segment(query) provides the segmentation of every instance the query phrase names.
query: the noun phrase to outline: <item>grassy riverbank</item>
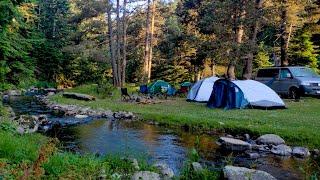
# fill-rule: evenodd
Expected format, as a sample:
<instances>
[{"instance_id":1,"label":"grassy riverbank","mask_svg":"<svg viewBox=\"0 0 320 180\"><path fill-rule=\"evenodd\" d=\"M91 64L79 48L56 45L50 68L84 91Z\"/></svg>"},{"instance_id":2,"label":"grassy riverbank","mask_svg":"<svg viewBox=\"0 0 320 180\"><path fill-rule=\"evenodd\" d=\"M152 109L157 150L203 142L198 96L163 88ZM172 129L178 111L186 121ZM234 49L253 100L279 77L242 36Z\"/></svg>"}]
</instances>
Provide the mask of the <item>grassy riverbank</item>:
<instances>
[{"instance_id":1,"label":"grassy riverbank","mask_svg":"<svg viewBox=\"0 0 320 180\"><path fill-rule=\"evenodd\" d=\"M108 180L119 175L125 179L129 179L131 175L135 170L130 162L123 160L119 157L101 157L99 158L92 155L78 155L71 153L58 151L59 144L56 139L49 138L37 133L21 135L17 134L15 128L15 123L8 120L7 113L4 107L0 103L0 175L0 179L19 179L23 177L23 179L55 179L59 178L66 179L83 179L84 177L87 179L96 179L104 175ZM155 170L140 162L140 168L143 170Z\"/></svg>"},{"instance_id":2,"label":"grassy riverbank","mask_svg":"<svg viewBox=\"0 0 320 180\"><path fill-rule=\"evenodd\" d=\"M87 102L64 98L60 95L53 96L52 100L58 103L69 104L74 104L86 106L93 108L99 108L110 109L116 111L122 110L127 111L131 111L138 114L145 120L154 120L169 126L181 126L200 131L221 130L236 134L243 133L249 133L254 135L258 135L266 133L274 133L283 137L289 144L309 146L311 148L320 147L320 100L315 98L304 98L299 102L295 102L288 100L285 101L288 109L282 110L259 110L255 109L233 110L211 109L207 108L204 104L186 102L183 98L170 99L158 104L149 104L145 105L132 103L121 102L118 90L113 97L104 99L100 98L92 102ZM96 89L94 85L87 85L68 90L69 91L84 93L90 94L99 97L100 95L96 93Z\"/></svg>"},{"instance_id":3,"label":"grassy riverbank","mask_svg":"<svg viewBox=\"0 0 320 180\"><path fill-rule=\"evenodd\" d=\"M0 179L97 179L101 178L106 179L131 179L132 174L137 171L131 162L123 159L123 157L115 156L109 156L97 157L91 154L81 155L69 152L65 152L58 149L59 143L57 139L50 138L37 133L20 135L16 131L16 126L15 122L9 120L8 115L9 114L0 102ZM190 170L190 163L189 160L185 167L182 171L178 179L218 179L220 172L205 170L199 173L194 172ZM143 160L139 160L139 166L141 171L153 171L157 172L156 168L149 165Z\"/></svg>"}]
</instances>

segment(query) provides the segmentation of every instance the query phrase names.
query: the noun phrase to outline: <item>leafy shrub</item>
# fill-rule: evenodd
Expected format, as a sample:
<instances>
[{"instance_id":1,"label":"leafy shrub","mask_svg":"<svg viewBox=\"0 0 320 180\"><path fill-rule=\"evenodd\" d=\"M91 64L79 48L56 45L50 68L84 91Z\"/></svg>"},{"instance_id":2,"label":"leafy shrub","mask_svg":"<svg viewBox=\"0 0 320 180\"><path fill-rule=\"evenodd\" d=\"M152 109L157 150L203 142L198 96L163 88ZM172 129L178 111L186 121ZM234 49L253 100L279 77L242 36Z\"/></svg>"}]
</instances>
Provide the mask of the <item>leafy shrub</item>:
<instances>
[{"instance_id":1,"label":"leafy shrub","mask_svg":"<svg viewBox=\"0 0 320 180\"><path fill-rule=\"evenodd\" d=\"M110 96L114 95L113 94L114 89L115 90L114 86L109 82L105 80L103 80L99 82L98 81L97 92L100 96L104 98Z\"/></svg>"},{"instance_id":2,"label":"leafy shrub","mask_svg":"<svg viewBox=\"0 0 320 180\"><path fill-rule=\"evenodd\" d=\"M65 88L70 88L74 86L75 86L75 82L74 81L69 79L63 74L58 74L60 75L56 75L55 80L57 84L57 87L62 89Z\"/></svg>"},{"instance_id":3,"label":"leafy shrub","mask_svg":"<svg viewBox=\"0 0 320 180\"><path fill-rule=\"evenodd\" d=\"M56 84L53 82L41 81L39 81L35 83L35 87L40 88L52 88L56 87Z\"/></svg>"}]
</instances>

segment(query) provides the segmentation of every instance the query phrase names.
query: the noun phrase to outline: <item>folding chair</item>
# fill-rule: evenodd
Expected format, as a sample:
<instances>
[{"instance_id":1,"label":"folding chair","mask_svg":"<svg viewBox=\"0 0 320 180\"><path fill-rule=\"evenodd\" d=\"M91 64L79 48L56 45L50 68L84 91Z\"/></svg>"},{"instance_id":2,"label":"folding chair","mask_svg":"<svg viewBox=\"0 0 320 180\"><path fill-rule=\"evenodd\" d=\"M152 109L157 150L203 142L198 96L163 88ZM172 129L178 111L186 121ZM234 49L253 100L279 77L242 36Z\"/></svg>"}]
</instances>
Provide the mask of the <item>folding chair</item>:
<instances>
[{"instance_id":1,"label":"folding chair","mask_svg":"<svg viewBox=\"0 0 320 180\"><path fill-rule=\"evenodd\" d=\"M128 93L128 89L126 88L121 88L121 100L130 100L131 98L131 97Z\"/></svg>"}]
</instances>

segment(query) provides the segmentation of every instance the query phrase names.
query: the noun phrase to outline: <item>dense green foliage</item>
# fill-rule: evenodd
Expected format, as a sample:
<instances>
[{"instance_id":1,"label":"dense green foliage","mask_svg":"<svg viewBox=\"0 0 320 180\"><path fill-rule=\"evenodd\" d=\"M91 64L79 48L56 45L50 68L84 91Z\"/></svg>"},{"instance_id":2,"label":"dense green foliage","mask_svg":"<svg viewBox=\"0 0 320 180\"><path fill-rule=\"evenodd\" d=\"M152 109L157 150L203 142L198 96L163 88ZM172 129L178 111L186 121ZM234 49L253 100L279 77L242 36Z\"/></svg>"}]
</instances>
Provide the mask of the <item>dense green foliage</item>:
<instances>
[{"instance_id":1,"label":"dense green foliage","mask_svg":"<svg viewBox=\"0 0 320 180\"><path fill-rule=\"evenodd\" d=\"M89 82L111 82L112 76L106 17L107 1L85 0L2 0L0 6L0 89L21 88L27 87L39 81L53 83L61 87L68 87ZM183 0L170 2L161 1L157 2L156 6L153 41L152 79L161 79L177 83L213 74L224 74L230 59L239 58L234 54L235 48L240 48L240 56L244 57L250 52L254 54L253 68L272 65L275 57L279 60L279 32L280 24L279 15L280 2L265 0L258 18L254 11L254 3L250 1L244 7L247 13L242 22L244 31L241 45L236 47L234 41L234 35L235 23L228 17L233 17L232 10L241 5L234 1ZM289 1L288 22L293 22L290 34L289 49L289 57L291 65L307 65L315 69L318 69L319 55L319 4L314 0L304 4L294 3ZM137 6L128 10L127 25L127 51L126 82L139 82L142 77L142 67L144 55L145 23L146 14L144 7ZM254 22L259 22L257 40L254 45L250 44L251 34ZM241 78L243 62L239 59L236 68L236 74ZM116 19L112 19L113 27L116 23ZM272 54L276 56L270 58Z\"/></svg>"}]
</instances>

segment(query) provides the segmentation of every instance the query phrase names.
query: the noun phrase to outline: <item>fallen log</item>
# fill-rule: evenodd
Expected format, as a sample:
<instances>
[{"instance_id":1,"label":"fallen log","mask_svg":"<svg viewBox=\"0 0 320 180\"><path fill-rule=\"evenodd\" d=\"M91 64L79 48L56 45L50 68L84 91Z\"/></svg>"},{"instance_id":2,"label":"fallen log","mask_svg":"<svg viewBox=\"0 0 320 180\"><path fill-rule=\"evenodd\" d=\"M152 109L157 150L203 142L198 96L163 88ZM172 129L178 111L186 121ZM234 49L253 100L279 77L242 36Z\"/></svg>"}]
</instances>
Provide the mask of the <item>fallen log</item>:
<instances>
[{"instance_id":1,"label":"fallen log","mask_svg":"<svg viewBox=\"0 0 320 180\"><path fill-rule=\"evenodd\" d=\"M75 99L80 100L91 101L95 100L95 97L93 96L88 95L84 94L76 93L69 92L65 92L64 94L63 92L63 97Z\"/></svg>"}]
</instances>

